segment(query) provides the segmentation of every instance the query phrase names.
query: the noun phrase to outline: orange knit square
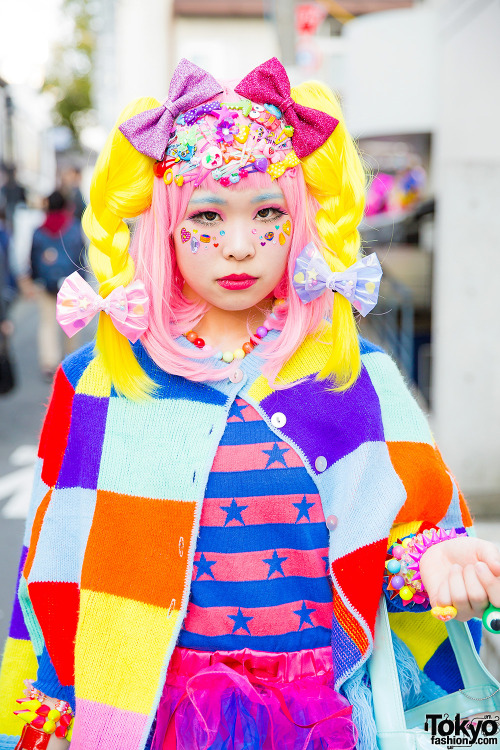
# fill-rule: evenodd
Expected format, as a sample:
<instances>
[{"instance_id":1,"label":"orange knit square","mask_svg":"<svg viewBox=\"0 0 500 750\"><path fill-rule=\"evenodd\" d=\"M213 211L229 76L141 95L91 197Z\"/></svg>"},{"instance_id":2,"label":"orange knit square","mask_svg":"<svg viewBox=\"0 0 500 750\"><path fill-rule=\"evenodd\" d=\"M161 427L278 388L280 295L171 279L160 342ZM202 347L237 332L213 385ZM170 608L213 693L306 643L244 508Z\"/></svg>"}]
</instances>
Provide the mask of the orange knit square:
<instances>
[{"instance_id":1,"label":"orange knit square","mask_svg":"<svg viewBox=\"0 0 500 750\"><path fill-rule=\"evenodd\" d=\"M419 519L428 520L436 524L445 516L453 494L453 485L444 463L438 450L429 444L409 442L387 442L391 462L404 485L407 493L407 499L395 519L395 523L406 523Z\"/></svg>"},{"instance_id":2,"label":"orange knit square","mask_svg":"<svg viewBox=\"0 0 500 750\"><path fill-rule=\"evenodd\" d=\"M167 608L176 599L175 607L179 608L184 588L189 545L194 521L195 503L137 497L98 490L96 507L88 539L82 571L81 587L98 592L103 592Z\"/></svg>"},{"instance_id":3,"label":"orange knit square","mask_svg":"<svg viewBox=\"0 0 500 750\"><path fill-rule=\"evenodd\" d=\"M28 553L26 559L23 571L23 576L27 579L31 571L40 534L46 511L50 503L52 492L51 488L46 494L39 506L36 512L32 528Z\"/></svg>"}]
</instances>

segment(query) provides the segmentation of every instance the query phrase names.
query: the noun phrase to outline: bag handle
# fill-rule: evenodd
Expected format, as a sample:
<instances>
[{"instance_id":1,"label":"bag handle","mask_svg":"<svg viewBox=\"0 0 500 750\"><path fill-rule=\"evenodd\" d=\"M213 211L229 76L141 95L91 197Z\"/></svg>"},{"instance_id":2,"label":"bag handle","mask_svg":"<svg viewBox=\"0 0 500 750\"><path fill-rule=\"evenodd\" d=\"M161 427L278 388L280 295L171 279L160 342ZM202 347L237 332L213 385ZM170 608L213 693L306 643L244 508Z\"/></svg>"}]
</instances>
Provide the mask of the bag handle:
<instances>
[{"instance_id":1,"label":"bag handle","mask_svg":"<svg viewBox=\"0 0 500 750\"><path fill-rule=\"evenodd\" d=\"M446 624L449 638L456 657L464 685L463 691L456 692L404 712L386 604L385 596L383 596L377 613L374 648L368 663L368 667L371 681L375 716L378 732L403 733L412 728L423 728L426 713L447 713L452 715L458 712L464 717L485 711L494 712L500 710L500 684L489 672L479 659L469 631L465 624L457 621L451 621Z\"/></svg>"}]
</instances>

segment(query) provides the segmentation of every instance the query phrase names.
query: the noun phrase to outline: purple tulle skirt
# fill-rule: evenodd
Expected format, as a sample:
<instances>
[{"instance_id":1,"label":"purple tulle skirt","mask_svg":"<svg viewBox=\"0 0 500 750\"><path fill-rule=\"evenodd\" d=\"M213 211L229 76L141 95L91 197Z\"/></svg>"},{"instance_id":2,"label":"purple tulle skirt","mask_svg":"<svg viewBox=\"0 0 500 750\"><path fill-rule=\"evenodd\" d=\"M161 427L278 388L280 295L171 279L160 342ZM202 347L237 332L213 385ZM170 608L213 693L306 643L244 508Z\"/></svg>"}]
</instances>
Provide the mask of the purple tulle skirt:
<instances>
[{"instance_id":1,"label":"purple tulle skirt","mask_svg":"<svg viewBox=\"0 0 500 750\"><path fill-rule=\"evenodd\" d=\"M327 647L290 653L265 653L247 649L231 652L203 652L177 647L173 653L157 715L157 723L152 750L288 750L349 750L356 745L357 731L351 719L352 709L347 700L333 689L331 648Z\"/></svg>"}]
</instances>

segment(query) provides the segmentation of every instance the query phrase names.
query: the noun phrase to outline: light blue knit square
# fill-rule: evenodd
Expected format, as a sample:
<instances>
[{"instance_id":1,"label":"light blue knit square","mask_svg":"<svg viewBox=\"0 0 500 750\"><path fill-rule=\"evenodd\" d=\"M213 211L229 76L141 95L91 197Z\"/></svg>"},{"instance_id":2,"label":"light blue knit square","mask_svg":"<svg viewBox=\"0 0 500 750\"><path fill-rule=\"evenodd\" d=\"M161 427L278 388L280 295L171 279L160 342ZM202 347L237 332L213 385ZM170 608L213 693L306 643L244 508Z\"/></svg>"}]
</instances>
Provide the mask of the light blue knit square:
<instances>
[{"instance_id":1,"label":"light blue knit square","mask_svg":"<svg viewBox=\"0 0 500 750\"><path fill-rule=\"evenodd\" d=\"M110 400L97 489L159 499L171 499L192 502L202 496L217 446L226 423L226 407L219 405L184 399L157 399L147 402L134 402L120 398Z\"/></svg>"},{"instance_id":2,"label":"light blue knit square","mask_svg":"<svg viewBox=\"0 0 500 750\"><path fill-rule=\"evenodd\" d=\"M34 468L33 484L30 504L28 512L23 541L24 546L29 547L33 522L37 511L40 504L46 495L50 488L45 484L41 478L41 474L43 465L43 460L37 457Z\"/></svg>"},{"instance_id":3,"label":"light blue knit square","mask_svg":"<svg viewBox=\"0 0 500 750\"><path fill-rule=\"evenodd\" d=\"M433 438L426 418L408 389L402 376L394 362L385 353L375 352L361 356L362 362L366 369L379 398L381 409L385 441L393 441L418 442L433 445Z\"/></svg>"},{"instance_id":4,"label":"light blue knit square","mask_svg":"<svg viewBox=\"0 0 500 750\"><path fill-rule=\"evenodd\" d=\"M33 564L28 581L80 582L81 569L88 536L95 509L97 491L79 488L53 489L51 501L45 515Z\"/></svg>"},{"instance_id":5,"label":"light blue knit square","mask_svg":"<svg viewBox=\"0 0 500 750\"><path fill-rule=\"evenodd\" d=\"M390 526L382 523L380 519L393 519L406 500L406 491L402 482L392 465L386 443L381 442L363 443L363 445L334 464L323 473L317 477L321 495L325 499L323 504L325 516L334 515L339 519L336 529L331 533L330 539L335 559L341 557L366 545L389 536Z\"/></svg>"}]
</instances>

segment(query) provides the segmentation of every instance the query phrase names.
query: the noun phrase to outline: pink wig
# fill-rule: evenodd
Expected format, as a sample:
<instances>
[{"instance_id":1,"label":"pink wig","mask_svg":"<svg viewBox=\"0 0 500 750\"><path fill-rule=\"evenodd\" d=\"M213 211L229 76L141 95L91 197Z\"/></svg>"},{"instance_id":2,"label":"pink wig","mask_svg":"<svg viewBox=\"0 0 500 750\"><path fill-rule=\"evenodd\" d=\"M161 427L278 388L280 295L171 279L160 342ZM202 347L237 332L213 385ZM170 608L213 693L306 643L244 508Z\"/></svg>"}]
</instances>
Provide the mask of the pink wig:
<instances>
[{"instance_id":1,"label":"pink wig","mask_svg":"<svg viewBox=\"0 0 500 750\"><path fill-rule=\"evenodd\" d=\"M182 292L184 282L177 265L172 235L175 229L185 216L194 188L191 182L180 187L172 183L167 186L162 179L155 178L151 206L142 216L136 229L130 251L136 266L136 277L143 280L151 300L149 328L141 340L153 360L165 371L197 381L225 379L239 365L237 360L223 368L216 368L208 361L206 352L188 349L176 342L176 338L196 326L208 309L208 304L191 302ZM314 221L318 206L307 190L301 167L297 165L294 176L288 171L276 180L284 195L288 212L292 220L293 229L286 272L274 292L276 297L286 298L286 303L275 310L277 317L275 328L281 331L279 336L271 341L264 340L255 353L264 358L263 373L274 386L279 370L288 361L307 335L315 331L332 303L331 294L325 294L307 305L302 303L292 288L292 277L297 256L310 240L318 241ZM273 182L268 174L254 173L227 189L239 189L267 187ZM216 184L210 173L199 188L212 189ZM229 88L223 93L232 100L240 98Z\"/></svg>"}]
</instances>

